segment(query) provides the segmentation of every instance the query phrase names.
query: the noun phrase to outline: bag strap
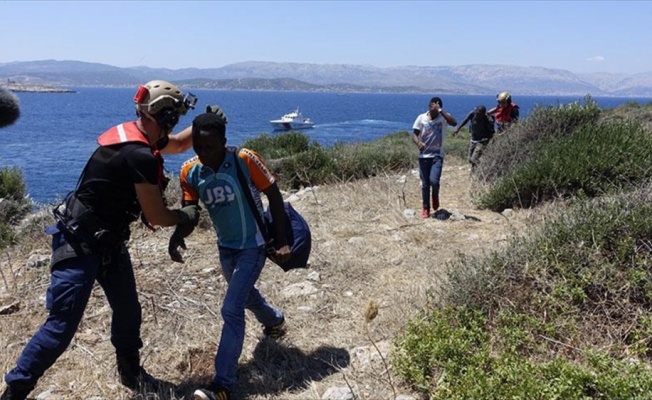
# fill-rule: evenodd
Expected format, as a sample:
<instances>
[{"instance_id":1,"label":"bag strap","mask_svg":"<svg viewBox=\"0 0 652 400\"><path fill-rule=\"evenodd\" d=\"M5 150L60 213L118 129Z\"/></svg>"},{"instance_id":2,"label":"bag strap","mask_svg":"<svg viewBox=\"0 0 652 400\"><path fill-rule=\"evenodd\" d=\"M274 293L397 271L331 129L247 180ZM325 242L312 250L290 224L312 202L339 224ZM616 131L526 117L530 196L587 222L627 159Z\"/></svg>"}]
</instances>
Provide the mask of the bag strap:
<instances>
[{"instance_id":1,"label":"bag strap","mask_svg":"<svg viewBox=\"0 0 652 400\"><path fill-rule=\"evenodd\" d=\"M249 184L248 184L240 166L240 158L238 155L239 150L237 147L234 151L235 163L238 179L242 188L243 193L250 207L255 219L257 224L266 243L269 245L272 241L267 230L266 226L263 222L262 218L253 198Z\"/></svg>"}]
</instances>

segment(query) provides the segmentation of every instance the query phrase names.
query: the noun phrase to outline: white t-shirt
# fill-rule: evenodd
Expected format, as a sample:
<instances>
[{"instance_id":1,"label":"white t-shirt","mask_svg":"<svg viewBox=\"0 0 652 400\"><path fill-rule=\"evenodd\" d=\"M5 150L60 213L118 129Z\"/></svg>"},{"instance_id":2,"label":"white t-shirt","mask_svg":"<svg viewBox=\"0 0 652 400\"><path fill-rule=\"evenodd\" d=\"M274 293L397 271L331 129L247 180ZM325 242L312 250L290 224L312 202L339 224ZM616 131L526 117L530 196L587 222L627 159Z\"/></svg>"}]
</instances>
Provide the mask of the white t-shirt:
<instances>
[{"instance_id":1,"label":"white t-shirt","mask_svg":"<svg viewBox=\"0 0 652 400\"><path fill-rule=\"evenodd\" d=\"M419 153L419 158L433 158L436 156L444 156L443 145L447 128L447 122L441 113L434 119L431 119L429 112L425 112L417 117L413 125L413 129L417 129L421 132L420 139L425 145L424 149Z\"/></svg>"}]
</instances>

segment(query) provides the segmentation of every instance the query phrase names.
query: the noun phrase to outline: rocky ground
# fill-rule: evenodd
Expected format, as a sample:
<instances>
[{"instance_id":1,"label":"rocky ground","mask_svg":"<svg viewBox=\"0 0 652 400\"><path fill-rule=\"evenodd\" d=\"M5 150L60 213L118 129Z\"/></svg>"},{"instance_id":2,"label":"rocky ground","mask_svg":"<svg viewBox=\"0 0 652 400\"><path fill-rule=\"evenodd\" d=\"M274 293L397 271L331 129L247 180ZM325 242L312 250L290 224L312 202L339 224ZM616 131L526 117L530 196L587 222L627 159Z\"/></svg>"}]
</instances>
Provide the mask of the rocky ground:
<instances>
[{"instance_id":1,"label":"rocky ground","mask_svg":"<svg viewBox=\"0 0 652 400\"><path fill-rule=\"evenodd\" d=\"M397 378L390 364L393 340L409 320L417 316L445 278L444 267L459 254L479 255L504 245L511 234L523 232L536 216L528 211L498 213L476 209L471 202L468 164L451 158L444 167L441 197L446 219L420 219L420 191L418 174L414 171L353 182L317 187L294 194L290 201L312 226L313 246L310 269L285 272L269 262L257 285L270 302L284 310L287 320L287 335L278 341L261 338L261 326L247 313L247 332L240 364L240 380L233 396L237 399L415 399L420 397ZM221 329L220 307L225 285L219 271L214 232L202 228L188 238L184 265L170 261L167 252L167 239L172 231L164 228L155 233L135 228L130 247L143 306L143 364L151 374L169 383L159 393L131 393L119 384L109 335L111 312L99 287L94 290L84 318L72 345L40 381L33 395L43 399L107 399L130 398L191 399L192 388L210 381L213 369L212 362ZM46 316L44 298L49 278L46 267L38 267L49 256L47 236L41 235L28 246L9 250L1 258L0 309L6 310L0 317L0 370L9 371L26 341Z\"/></svg>"}]
</instances>

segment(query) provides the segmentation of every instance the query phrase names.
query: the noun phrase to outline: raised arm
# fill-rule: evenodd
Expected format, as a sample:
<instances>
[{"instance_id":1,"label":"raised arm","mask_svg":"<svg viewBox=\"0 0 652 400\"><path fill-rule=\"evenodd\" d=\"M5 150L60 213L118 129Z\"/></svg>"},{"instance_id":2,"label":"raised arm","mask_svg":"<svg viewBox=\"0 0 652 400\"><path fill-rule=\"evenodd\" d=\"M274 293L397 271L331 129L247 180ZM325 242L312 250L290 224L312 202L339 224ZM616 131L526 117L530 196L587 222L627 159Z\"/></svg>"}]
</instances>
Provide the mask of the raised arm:
<instances>
[{"instance_id":1,"label":"raised arm","mask_svg":"<svg viewBox=\"0 0 652 400\"><path fill-rule=\"evenodd\" d=\"M160 151L165 154L181 153L186 151L192 147L191 126L184 128L181 132L173 135L169 135L169 143Z\"/></svg>"},{"instance_id":2,"label":"raised arm","mask_svg":"<svg viewBox=\"0 0 652 400\"><path fill-rule=\"evenodd\" d=\"M472 111L464 118L460 124L455 130L453 134L455 135L456 134L470 121L473 116L474 112Z\"/></svg>"},{"instance_id":3,"label":"raised arm","mask_svg":"<svg viewBox=\"0 0 652 400\"><path fill-rule=\"evenodd\" d=\"M447 112L442 109L440 109L440 112L443 117L447 122L449 125L454 127L457 125L457 121L451 114Z\"/></svg>"},{"instance_id":4,"label":"raised arm","mask_svg":"<svg viewBox=\"0 0 652 400\"><path fill-rule=\"evenodd\" d=\"M148 222L153 225L164 226L173 226L182 223L186 223L195 218L193 215L188 215L187 210L171 210L166 207L160 189L157 185L146 183L136 183L135 188L136 194L143 213Z\"/></svg>"}]
</instances>

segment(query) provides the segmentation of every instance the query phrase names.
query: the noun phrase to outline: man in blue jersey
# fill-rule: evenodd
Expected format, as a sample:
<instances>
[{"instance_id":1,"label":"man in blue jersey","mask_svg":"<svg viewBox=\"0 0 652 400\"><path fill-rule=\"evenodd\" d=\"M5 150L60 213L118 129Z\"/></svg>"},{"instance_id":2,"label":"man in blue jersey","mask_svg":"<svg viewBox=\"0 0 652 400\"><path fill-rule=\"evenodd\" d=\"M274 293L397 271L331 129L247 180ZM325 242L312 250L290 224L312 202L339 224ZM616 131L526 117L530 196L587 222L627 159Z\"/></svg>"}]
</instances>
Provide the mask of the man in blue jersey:
<instances>
[{"instance_id":1,"label":"man in blue jersey","mask_svg":"<svg viewBox=\"0 0 652 400\"><path fill-rule=\"evenodd\" d=\"M283 335L285 318L282 312L269 305L255 286L264 266L267 257L266 244L255 220L253 212L263 213L260 192L267 196L277 234L274 240L276 252L272 256L282 263L290 257L290 250L285 233L285 216L282 196L273 176L260 156L252 150L226 146L225 117L210 112L210 106L207 113L196 116L192 126L193 148L198 155L181 166L180 182L183 193L182 202L184 206L197 205L200 199L209 213L218 237L219 258L223 274L228 284L221 312L224 323L215 361L215 373L212 384L207 389L198 389L193 393L196 400L228 400L232 389L236 382L238 360L241 354L245 335L245 309L249 309L263 326L265 336L275 338ZM182 261L177 248L184 247L183 238L188 233L177 229L170 239L169 251L173 260ZM253 210L247 199L249 190L258 209ZM239 180L238 174L245 177Z\"/></svg>"}]
</instances>

